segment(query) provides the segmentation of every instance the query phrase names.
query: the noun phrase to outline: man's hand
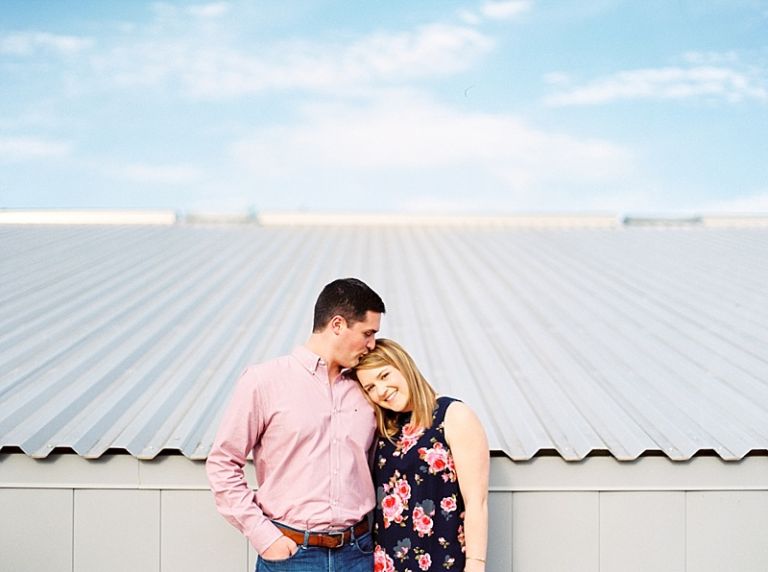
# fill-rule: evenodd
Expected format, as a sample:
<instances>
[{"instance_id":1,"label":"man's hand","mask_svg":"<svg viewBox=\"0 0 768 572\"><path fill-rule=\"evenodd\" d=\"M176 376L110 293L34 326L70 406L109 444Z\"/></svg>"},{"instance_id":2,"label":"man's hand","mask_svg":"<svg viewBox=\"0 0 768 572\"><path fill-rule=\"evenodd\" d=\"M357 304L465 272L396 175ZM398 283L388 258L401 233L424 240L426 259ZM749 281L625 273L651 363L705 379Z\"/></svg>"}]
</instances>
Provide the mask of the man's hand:
<instances>
[{"instance_id":1,"label":"man's hand","mask_svg":"<svg viewBox=\"0 0 768 572\"><path fill-rule=\"evenodd\" d=\"M291 539L284 535L283 535L270 545L261 556L268 560L284 560L289 558L298 551L298 545Z\"/></svg>"}]
</instances>

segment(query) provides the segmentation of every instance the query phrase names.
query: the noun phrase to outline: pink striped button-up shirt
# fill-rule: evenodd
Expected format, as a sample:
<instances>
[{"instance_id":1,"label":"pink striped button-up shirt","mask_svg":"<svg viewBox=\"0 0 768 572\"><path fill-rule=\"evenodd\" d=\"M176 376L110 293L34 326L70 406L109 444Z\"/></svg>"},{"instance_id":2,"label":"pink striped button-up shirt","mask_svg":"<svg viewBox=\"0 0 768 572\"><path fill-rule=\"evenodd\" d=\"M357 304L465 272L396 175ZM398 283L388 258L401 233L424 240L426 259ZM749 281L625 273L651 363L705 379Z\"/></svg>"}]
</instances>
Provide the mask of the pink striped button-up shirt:
<instances>
[{"instance_id":1,"label":"pink striped button-up shirt","mask_svg":"<svg viewBox=\"0 0 768 572\"><path fill-rule=\"evenodd\" d=\"M369 468L368 453L374 439L375 419L373 411L356 382L342 375L330 384L324 361L305 347L297 347L290 355L247 368L239 379L206 463L206 470L219 512L248 538L260 554L282 535L270 520L275 520L301 530L339 530L356 523L374 507L375 495ZM252 453L259 488L255 493L246 482L243 470L248 453Z\"/></svg>"}]
</instances>

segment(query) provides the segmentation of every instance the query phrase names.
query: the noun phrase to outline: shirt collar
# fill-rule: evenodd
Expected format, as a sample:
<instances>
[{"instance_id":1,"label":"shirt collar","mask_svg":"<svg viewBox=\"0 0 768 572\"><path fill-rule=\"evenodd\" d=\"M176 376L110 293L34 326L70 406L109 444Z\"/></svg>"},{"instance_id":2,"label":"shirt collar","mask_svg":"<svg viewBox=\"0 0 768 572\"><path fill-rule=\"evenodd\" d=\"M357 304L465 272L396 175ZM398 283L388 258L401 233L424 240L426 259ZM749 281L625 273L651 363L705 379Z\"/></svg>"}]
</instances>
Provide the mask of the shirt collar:
<instances>
[{"instance_id":1,"label":"shirt collar","mask_svg":"<svg viewBox=\"0 0 768 572\"><path fill-rule=\"evenodd\" d=\"M298 346L293 349L291 356L292 355L310 374L315 375L319 367L327 365L324 359L304 346ZM340 373L338 380L350 381L354 381L351 369L343 369Z\"/></svg>"},{"instance_id":2,"label":"shirt collar","mask_svg":"<svg viewBox=\"0 0 768 572\"><path fill-rule=\"evenodd\" d=\"M319 367L322 365L326 365L324 360L319 356L304 346L296 346L291 355L310 373L314 375Z\"/></svg>"}]
</instances>

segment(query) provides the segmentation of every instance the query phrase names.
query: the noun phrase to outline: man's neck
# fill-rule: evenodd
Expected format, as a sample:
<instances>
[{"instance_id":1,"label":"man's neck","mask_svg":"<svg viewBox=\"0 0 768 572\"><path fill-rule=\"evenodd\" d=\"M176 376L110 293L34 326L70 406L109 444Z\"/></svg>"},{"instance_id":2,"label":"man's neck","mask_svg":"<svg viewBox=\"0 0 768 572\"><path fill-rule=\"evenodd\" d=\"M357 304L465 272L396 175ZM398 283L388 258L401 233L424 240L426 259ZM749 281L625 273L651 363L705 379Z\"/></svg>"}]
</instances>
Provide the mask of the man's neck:
<instances>
[{"instance_id":1,"label":"man's neck","mask_svg":"<svg viewBox=\"0 0 768 572\"><path fill-rule=\"evenodd\" d=\"M305 347L323 359L327 367L329 382L333 382L341 372L342 368L340 364L333 359L333 352L330 346L321 334L312 334L305 344Z\"/></svg>"}]
</instances>

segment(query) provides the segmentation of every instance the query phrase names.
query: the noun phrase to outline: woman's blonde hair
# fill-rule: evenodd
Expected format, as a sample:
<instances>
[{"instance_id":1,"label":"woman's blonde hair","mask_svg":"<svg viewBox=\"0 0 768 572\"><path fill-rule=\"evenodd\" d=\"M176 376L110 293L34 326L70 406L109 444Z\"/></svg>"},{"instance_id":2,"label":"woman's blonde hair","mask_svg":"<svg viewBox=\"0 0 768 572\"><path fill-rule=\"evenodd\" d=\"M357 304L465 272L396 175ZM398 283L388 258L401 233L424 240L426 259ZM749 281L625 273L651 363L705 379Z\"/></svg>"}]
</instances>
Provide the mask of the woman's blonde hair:
<instances>
[{"instance_id":1,"label":"woman's blonde hair","mask_svg":"<svg viewBox=\"0 0 768 572\"><path fill-rule=\"evenodd\" d=\"M409 405L412 409L411 424L414 428L428 428L431 424L436 402L437 394L418 369L413 359L398 343L388 339L376 339L376 345L374 350L362 357L354 371L373 369L385 366L390 366L396 369L403 375L410 393ZM384 409L373 403L368 393L364 391L367 399L374 405L379 433L392 441L392 437L398 433L401 428L397 422L397 412Z\"/></svg>"}]
</instances>

